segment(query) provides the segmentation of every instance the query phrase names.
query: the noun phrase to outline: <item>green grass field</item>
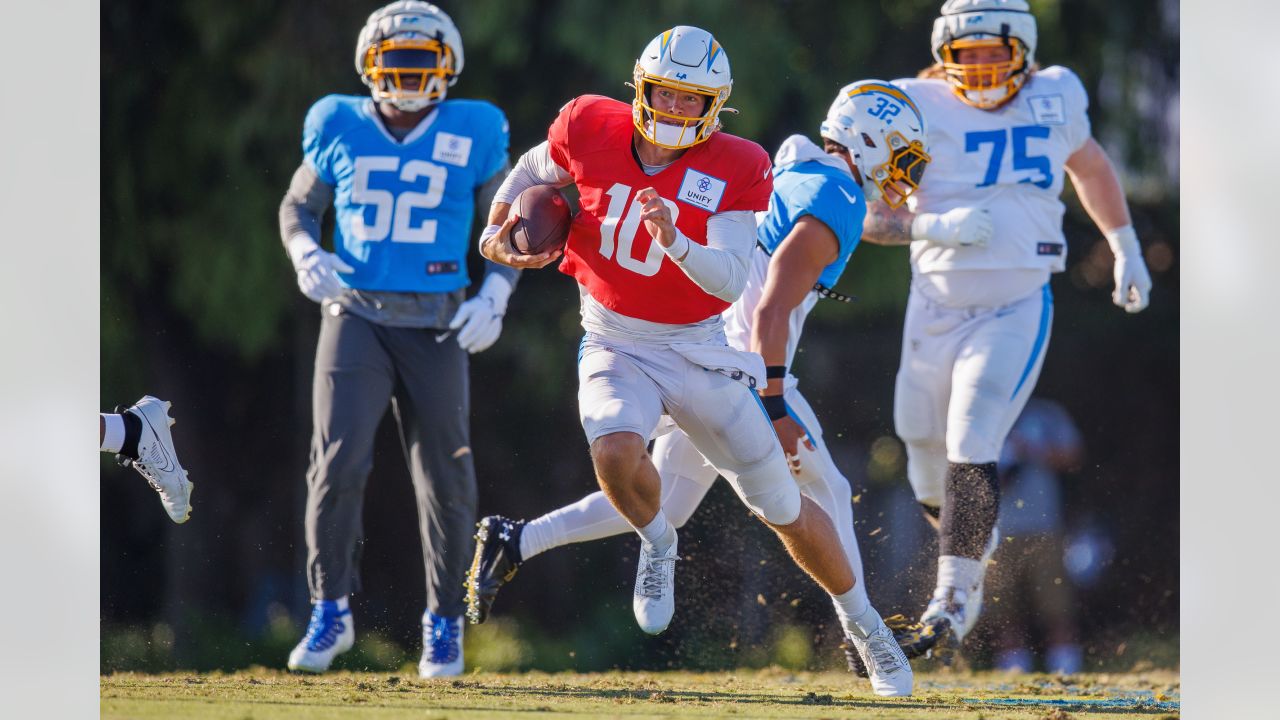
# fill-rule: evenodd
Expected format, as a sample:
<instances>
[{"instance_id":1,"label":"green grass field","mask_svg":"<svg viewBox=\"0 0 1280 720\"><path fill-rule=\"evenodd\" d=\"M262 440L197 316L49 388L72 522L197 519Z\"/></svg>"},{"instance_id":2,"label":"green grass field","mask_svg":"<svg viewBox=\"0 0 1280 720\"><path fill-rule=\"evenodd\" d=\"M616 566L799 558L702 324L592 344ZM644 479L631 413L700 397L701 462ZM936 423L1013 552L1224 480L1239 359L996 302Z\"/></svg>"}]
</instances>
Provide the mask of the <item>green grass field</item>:
<instances>
[{"instance_id":1,"label":"green grass field","mask_svg":"<svg viewBox=\"0 0 1280 720\"><path fill-rule=\"evenodd\" d=\"M278 718L417 720L454 718L571 717L576 719L668 717L934 719L938 718L1062 720L1129 717L1179 718L1180 683L1176 671L1059 676L945 672L916 675L916 696L902 699L875 698L867 682L846 674L793 672L777 669L711 673L659 672L473 674L458 679L421 681L414 674L338 673L321 676L298 676L272 670L258 669L230 674L115 674L101 676L101 718L215 718L233 720L268 720Z\"/></svg>"}]
</instances>

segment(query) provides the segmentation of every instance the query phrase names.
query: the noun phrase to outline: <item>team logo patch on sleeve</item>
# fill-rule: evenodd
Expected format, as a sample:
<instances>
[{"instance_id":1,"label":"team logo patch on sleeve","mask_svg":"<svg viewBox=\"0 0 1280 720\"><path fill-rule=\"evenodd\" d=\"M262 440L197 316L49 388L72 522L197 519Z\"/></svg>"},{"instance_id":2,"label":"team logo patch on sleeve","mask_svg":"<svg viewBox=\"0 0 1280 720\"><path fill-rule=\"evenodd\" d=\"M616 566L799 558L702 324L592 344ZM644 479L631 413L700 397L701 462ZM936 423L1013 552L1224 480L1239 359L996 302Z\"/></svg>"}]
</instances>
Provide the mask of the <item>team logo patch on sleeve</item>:
<instances>
[{"instance_id":1,"label":"team logo patch on sleeve","mask_svg":"<svg viewBox=\"0 0 1280 720\"><path fill-rule=\"evenodd\" d=\"M1065 104L1062 95L1044 95L1030 96L1027 100L1035 121L1039 125L1066 125Z\"/></svg>"},{"instance_id":2,"label":"team logo patch on sleeve","mask_svg":"<svg viewBox=\"0 0 1280 720\"><path fill-rule=\"evenodd\" d=\"M686 172L682 182L676 199L712 213L716 212L721 201L726 186L726 182L690 167Z\"/></svg>"},{"instance_id":3,"label":"team logo patch on sleeve","mask_svg":"<svg viewBox=\"0 0 1280 720\"><path fill-rule=\"evenodd\" d=\"M441 131L436 136L432 154L433 160L458 166L464 167L468 164L472 143L472 138Z\"/></svg>"}]
</instances>

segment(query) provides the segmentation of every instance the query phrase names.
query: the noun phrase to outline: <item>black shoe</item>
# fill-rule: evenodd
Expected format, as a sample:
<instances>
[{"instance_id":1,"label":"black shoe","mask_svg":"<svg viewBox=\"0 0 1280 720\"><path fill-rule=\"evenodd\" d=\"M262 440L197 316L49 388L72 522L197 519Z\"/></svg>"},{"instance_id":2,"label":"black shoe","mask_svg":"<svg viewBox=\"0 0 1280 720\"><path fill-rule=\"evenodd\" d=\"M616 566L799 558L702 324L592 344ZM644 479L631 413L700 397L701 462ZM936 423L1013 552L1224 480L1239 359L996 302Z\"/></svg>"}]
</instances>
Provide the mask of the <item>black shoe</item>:
<instances>
[{"instance_id":1,"label":"black shoe","mask_svg":"<svg viewBox=\"0 0 1280 720\"><path fill-rule=\"evenodd\" d=\"M916 621L910 621L900 613L883 619L893 633L896 641L908 659L924 656L931 657L933 649L949 626L949 621L945 618L937 618L926 624ZM869 677L866 669L855 647L846 641L839 646L845 653L849 671L860 677Z\"/></svg>"},{"instance_id":2,"label":"black shoe","mask_svg":"<svg viewBox=\"0 0 1280 720\"><path fill-rule=\"evenodd\" d=\"M473 562L467 575L466 586L467 617L472 624L480 624L486 620L499 589L506 583L513 579L523 560L520 553L520 536L527 521L510 519L500 516L486 516L477 523L476 544Z\"/></svg>"}]
</instances>

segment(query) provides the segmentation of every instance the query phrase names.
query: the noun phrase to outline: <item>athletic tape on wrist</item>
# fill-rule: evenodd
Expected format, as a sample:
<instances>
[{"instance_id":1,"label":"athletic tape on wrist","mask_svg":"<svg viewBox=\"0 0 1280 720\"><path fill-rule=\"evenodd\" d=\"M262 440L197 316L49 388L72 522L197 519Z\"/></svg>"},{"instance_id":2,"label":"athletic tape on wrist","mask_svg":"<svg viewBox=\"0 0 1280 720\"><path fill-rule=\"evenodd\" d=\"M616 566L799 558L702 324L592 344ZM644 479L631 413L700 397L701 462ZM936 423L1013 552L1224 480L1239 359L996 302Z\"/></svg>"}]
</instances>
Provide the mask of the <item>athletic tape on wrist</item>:
<instances>
[{"instance_id":1,"label":"athletic tape on wrist","mask_svg":"<svg viewBox=\"0 0 1280 720\"><path fill-rule=\"evenodd\" d=\"M788 415L787 407L783 395L771 395L769 396L761 396L761 401L769 418L774 421L782 418Z\"/></svg>"}]
</instances>

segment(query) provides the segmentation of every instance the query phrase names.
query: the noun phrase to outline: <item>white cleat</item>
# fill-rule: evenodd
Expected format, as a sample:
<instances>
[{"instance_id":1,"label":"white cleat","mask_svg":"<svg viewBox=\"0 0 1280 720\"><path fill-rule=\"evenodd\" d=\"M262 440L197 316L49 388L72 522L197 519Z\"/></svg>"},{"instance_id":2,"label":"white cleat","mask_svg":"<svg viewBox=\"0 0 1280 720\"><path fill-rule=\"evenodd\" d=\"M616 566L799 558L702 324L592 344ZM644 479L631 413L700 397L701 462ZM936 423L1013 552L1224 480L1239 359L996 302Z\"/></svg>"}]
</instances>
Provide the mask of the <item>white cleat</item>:
<instances>
[{"instance_id":1,"label":"white cleat","mask_svg":"<svg viewBox=\"0 0 1280 720\"><path fill-rule=\"evenodd\" d=\"M451 618L438 616L426 610L422 618L423 652L418 668L420 678L426 679L440 677L448 677L460 675L464 669L463 646L464 623L461 616Z\"/></svg>"},{"instance_id":2,"label":"white cleat","mask_svg":"<svg viewBox=\"0 0 1280 720\"><path fill-rule=\"evenodd\" d=\"M969 590L965 607L965 619L967 626L963 631L962 635L967 635L976 624L982 610L985 576L988 568L999 545L1000 535L998 528L994 528L980 560L981 565L977 582Z\"/></svg>"},{"instance_id":3,"label":"white cleat","mask_svg":"<svg viewBox=\"0 0 1280 720\"><path fill-rule=\"evenodd\" d=\"M633 610L639 626L645 633L655 635L664 631L669 625L674 614L674 565L678 558L677 551L678 540L673 542L662 554L658 554L653 546L642 540L639 557L636 581L633 598Z\"/></svg>"},{"instance_id":4,"label":"white cleat","mask_svg":"<svg viewBox=\"0 0 1280 720\"><path fill-rule=\"evenodd\" d=\"M846 640L854 646L868 671L873 690L876 695L884 697L903 697L912 695L914 676L909 663L890 629L882 621L878 628L864 640L851 633L846 634Z\"/></svg>"},{"instance_id":5,"label":"white cleat","mask_svg":"<svg viewBox=\"0 0 1280 720\"><path fill-rule=\"evenodd\" d=\"M968 633L976 623L976 616L971 616L969 598L966 592L957 588L947 587L937 587L929 604L921 618L921 624L938 626L939 637L931 653L946 665L950 665Z\"/></svg>"},{"instance_id":6,"label":"white cleat","mask_svg":"<svg viewBox=\"0 0 1280 720\"><path fill-rule=\"evenodd\" d=\"M133 414L141 421L142 429L138 444L138 459L121 458L122 464L133 466L158 493L166 512L175 523L181 524L189 519L191 509L190 498L193 486L178 459L169 428L177 422L167 414L172 403L147 395L132 406L119 412Z\"/></svg>"},{"instance_id":7,"label":"white cleat","mask_svg":"<svg viewBox=\"0 0 1280 720\"><path fill-rule=\"evenodd\" d=\"M336 656L351 649L354 644L354 629L350 609L339 609L337 601L322 601L314 604L311 619L304 637L291 652L287 664L288 670L316 673L326 672Z\"/></svg>"}]
</instances>

